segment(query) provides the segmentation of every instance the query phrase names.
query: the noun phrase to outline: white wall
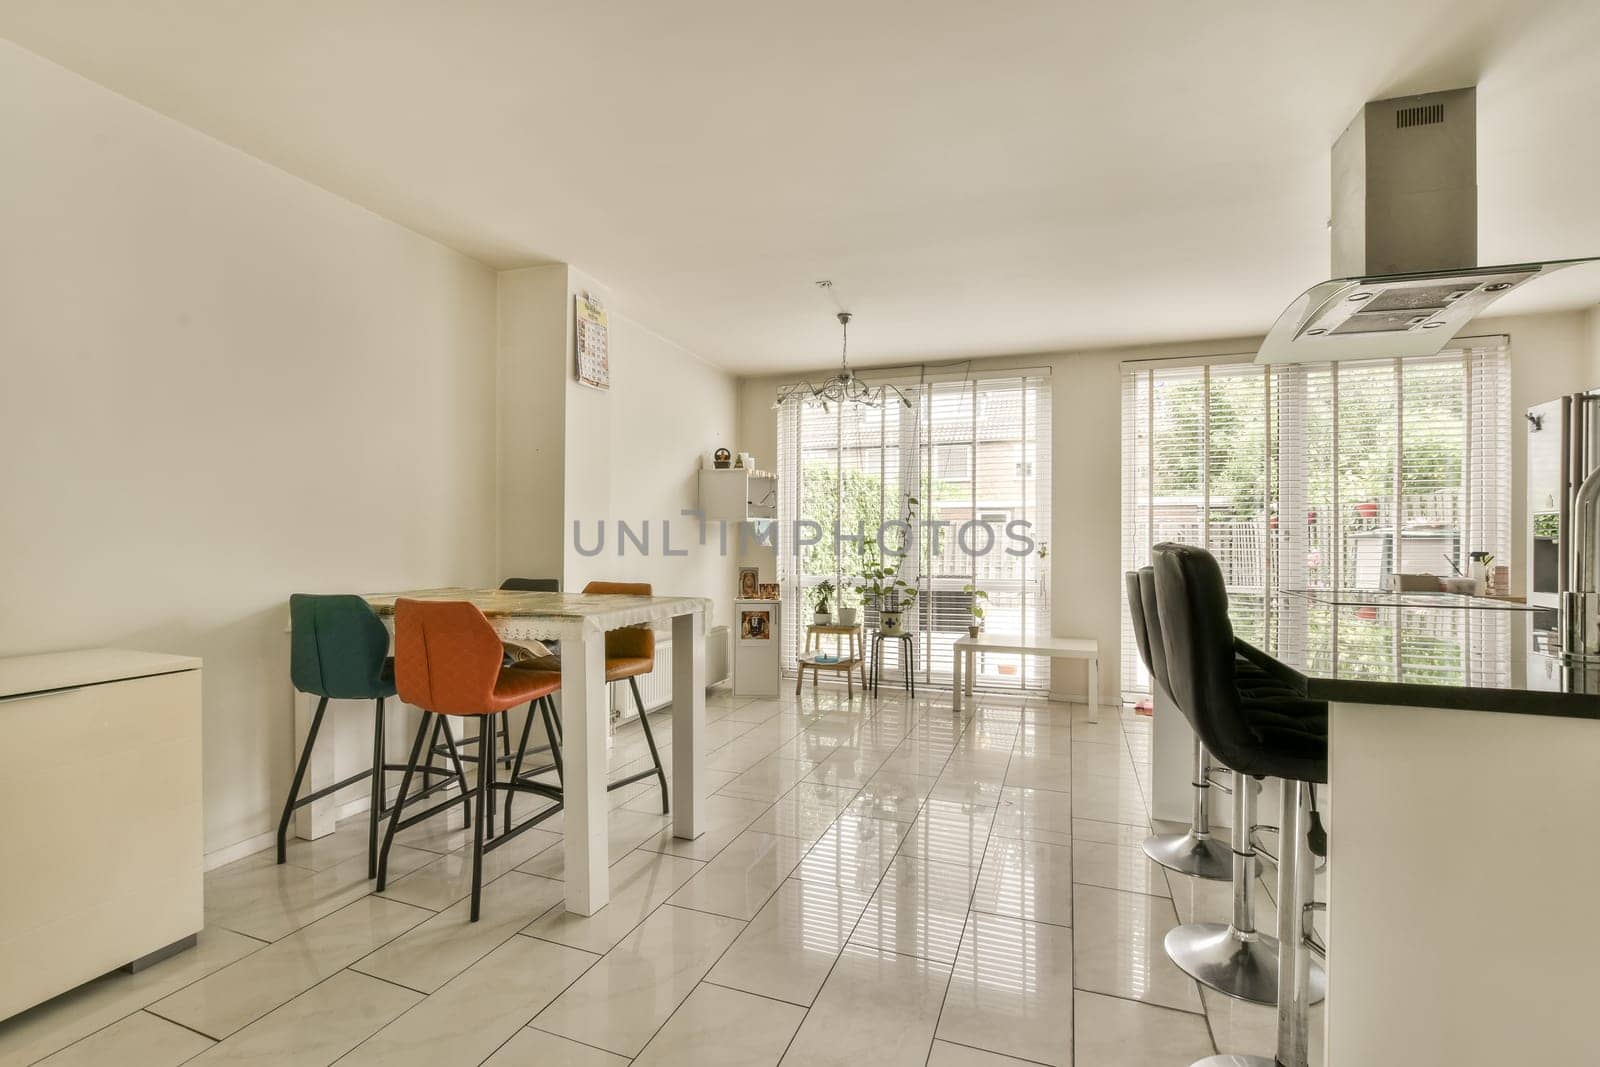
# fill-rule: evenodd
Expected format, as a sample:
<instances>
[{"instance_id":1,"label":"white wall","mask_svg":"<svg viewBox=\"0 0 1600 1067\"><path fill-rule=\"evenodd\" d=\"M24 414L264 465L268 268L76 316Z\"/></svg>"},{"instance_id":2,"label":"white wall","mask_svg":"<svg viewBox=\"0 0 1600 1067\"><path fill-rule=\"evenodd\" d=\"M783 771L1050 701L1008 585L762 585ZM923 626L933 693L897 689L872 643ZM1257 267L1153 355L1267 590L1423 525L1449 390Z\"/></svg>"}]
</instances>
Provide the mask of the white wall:
<instances>
[{"instance_id":1,"label":"white wall","mask_svg":"<svg viewBox=\"0 0 1600 1067\"><path fill-rule=\"evenodd\" d=\"M285 627L289 592L374 590L484 581L494 576L495 454L495 276L469 259L0 41L0 457L0 655L107 643L203 656L207 848L233 844L271 827L291 770L292 720Z\"/></svg>"},{"instance_id":2,"label":"white wall","mask_svg":"<svg viewBox=\"0 0 1600 1067\"><path fill-rule=\"evenodd\" d=\"M498 277L497 477L498 481L497 556L500 577L561 577L563 567L563 501L566 447L565 348L571 314L567 264L554 264L503 272Z\"/></svg>"},{"instance_id":3,"label":"white wall","mask_svg":"<svg viewBox=\"0 0 1600 1067\"><path fill-rule=\"evenodd\" d=\"M728 621L736 571L733 558L719 556L714 534L702 548L697 521L680 513L698 507L698 472L702 457L720 446L732 448L736 418L736 380L630 317L595 280L573 270L570 281L572 292L587 290L604 299L608 310L611 387L604 391L581 385L567 371L565 586L574 590L595 579L649 581L658 593L706 596L713 599L712 622ZM584 547L593 548L597 519L607 521L605 549L595 557L578 554L572 540L572 520L582 520ZM636 533L649 522L649 555L641 555L631 543L619 550L616 521L626 521ZM664 555L663 522L671 522L673 553L687 549L687 555Z\"/></svg>"},{"instance_id":4,"label":"white wall","mask_svg":"<svg viewBox=\"0 0 1600 1067\"><path fill-rule=\"evenodd\" d=\"M1051 573L1052 621L1056 634L1097 638L1102 651L1101 699L1119 699L1120 607L1122 596L1120 513L1121 487L1120 376L1123 361L1254 352L1261 338L1228 340L977 360L975 369L987 372L1013 367L1050 367L1053 399ZM1512 337L1513 553L1520 555L1525 494L1525 440L1520 415L1527 406L1560 394L1600 384L1600 312L1573 312L1547 315L1488 318L1470 324L1465 334L1506 333ZM740 380L738 438L741 447L764 457L776 455L776 416L770 407L778 385L805 375ZM1051 686L1059 692L1082 695L1086 683L1081 665L1058 663ZM762 549L750 560L770 575L776 563L771 550ZM1515 581L1522 582L1522 560L1513 559Z\"/></svg>"}]
</instances>

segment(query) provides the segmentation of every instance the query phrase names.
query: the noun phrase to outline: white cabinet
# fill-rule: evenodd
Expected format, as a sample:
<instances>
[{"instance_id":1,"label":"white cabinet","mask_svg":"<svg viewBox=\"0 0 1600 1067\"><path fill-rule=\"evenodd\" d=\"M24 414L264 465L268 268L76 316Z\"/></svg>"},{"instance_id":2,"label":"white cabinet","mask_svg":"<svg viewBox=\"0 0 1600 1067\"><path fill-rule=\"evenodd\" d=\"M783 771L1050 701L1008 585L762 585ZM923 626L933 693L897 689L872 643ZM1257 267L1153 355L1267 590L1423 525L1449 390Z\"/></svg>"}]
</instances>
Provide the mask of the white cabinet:
<instances>
[{"instance_id":1,"label":"white cabinet","mask_svg":"<svg viewBox=\"0 0 1600 1067\"><path fill-rule=\"evenodd\" d=\"M713 469L703 467L699 473L700 508L707 523L722 520L736 522L775 519L777 515L777 500L778 480L776 475L744 468Z\"/></svg>"},{"instance_id":2,"label":"white cabinet","mask_svg":"<svg viewBox=\"0 0 1600 1067\"><path fill-rule=\"evenodd\" d=\"M734 603L733 636L735 653L733 690L736 695L777 696L779 689L779 671L781 640L781 602L777 600L736 599Z\"/></svg>"},{"instance_id":3,"label":"white cabinet","mask_svg":"<svg viewBox=\"0 0 1600 1067\"><path fill-rule=\"evenodd\" d=\"M201 764L201 665L199 659L124 650L98 649L0 659L0 725L13 758L0 778L0 811L7 812L0 834L0 959L13 963L0 969L0 1020L102 975L173 947L186 947L203 926L203 830Z\"/></svg>"}]
</instances>

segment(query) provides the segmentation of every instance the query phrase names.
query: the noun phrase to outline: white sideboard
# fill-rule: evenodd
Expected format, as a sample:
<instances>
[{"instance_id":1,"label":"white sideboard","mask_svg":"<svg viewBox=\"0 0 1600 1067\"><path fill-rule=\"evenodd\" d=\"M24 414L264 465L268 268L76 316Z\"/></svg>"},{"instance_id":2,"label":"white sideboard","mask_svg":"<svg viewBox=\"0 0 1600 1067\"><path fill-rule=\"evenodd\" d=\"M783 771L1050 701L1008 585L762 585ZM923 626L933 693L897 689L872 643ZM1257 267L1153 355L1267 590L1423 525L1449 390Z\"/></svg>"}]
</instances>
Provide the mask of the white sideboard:
<instances>
[{"instance_id":1,"label":"white sideboard","mask_svg":"<svg viewBox=\"0 0 1600 1067\"><path fill-rule=\"evenodd\" d=\"M203 924L203 832L201 762L201 660L189 657L112 649L93 649L0 659L0 726L13 757L0 777L0 857L0 958L11 962L0 970L0 1020L113 970L137 966L192 944Z\"/></svg>"}]
</instances>

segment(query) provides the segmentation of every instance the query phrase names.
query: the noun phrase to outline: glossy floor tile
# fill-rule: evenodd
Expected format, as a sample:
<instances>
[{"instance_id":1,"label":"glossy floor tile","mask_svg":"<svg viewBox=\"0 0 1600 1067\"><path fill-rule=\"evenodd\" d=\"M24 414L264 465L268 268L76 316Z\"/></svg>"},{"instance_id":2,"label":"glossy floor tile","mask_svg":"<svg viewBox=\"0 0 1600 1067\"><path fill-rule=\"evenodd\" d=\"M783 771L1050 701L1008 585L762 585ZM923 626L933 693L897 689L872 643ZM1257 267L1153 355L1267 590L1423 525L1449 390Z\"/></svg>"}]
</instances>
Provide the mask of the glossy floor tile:
<instances>
[{"instance_id":1,"label":"glossy floor tile","mask_svg":"<svg viewBox=\"0 0 1600 1067\"><path fill-rule=\"evenodd\" d=\"M978 879L972 905L974 911L1069 926L1073 925L1072 850L1071 846L1044 841L1003 837L996 834L991 839Z\"/></svg>"},{"instance_id":2,"label":"glossy floor tile","mask_svg":"<svg viewBox=\"0 0 1600 1067\"><path fill-rule=\"evenodd\" d=\"M666 905L653 914L533 1020L536 1028L622 1055L636 1056L696 986L745 925L742 921Z\"/></svg>"},{"instance_id":3,"label":"glossy floor tile","mask_svg":"<svg viewBox=\"0 0 1600 1067\"><path fill-rule=\"evenodd\" d=\"M1079 884L1074 887L1075 978L1078 988L1194 1012L1203 1012L1197 984L1166 957L1163 946L1165 935L1178 922L1170 899Z\"/></svg>"},{"instance_id":4,"label":"glossy floor tile","mask_svg":"<svg viewBox=\"0 0 1600 1067\"><path fill-rule=\"evenodd\" d=\"M348 970L339 972L188 1062L201 1065L271 1063L288 1067L311 1067L332 1062L422 999L421 994Z\"/></svg>"},{"instance_id":5,"label":"glossy floor tile","mask_svg":"<svg viewBox=\"0 0 1600 1067\"><path fill-rule=\"evenodd\" d=\"M909 827L895 821L866 818L846 813L841 815L810 849L795 871L795 878L837 884L851 889L872 891L897 851Z\"/></svg>"},{"instance_id":6,"label":"glossy floor tile","mask_svg":"<svg viewBox=\"0 0 1600 1067\"><path fill-rule=\"evenodd\" d=\"M33 1063L128 1016L163 997L266 947L265 943L224 929L210 928L202 931L196 946L135 973L113 972L0 1023L0 1063L9 1067Z\"/></svg>"},{"instance_id":7,"label":"glossy floor tile","mask_svg":"<svg viewBox=\"0 0 1600 1067\"><path fill-rule=\"evenodd\" d=\"M927 1059L950 974L950 966L851 943L846 946L781 1062L788 1067L855 1067L866 1062L878 1067L921 1067Z\"/></svg>"},{"instance_id":8,"label":"glossy floor tile","mask_svg":"<svg viewBox=\"0 0 1600 1067\"><path fill-rule=\"evenodd\" d=\"M1072 1059L1073 971L1072 931L1067 928L997 916L974 914L966 927L936 1033L942 1039L1059 1067L1068 1067Z\"/></svg>"},{"instance_id":9,"label":"glossy floor tile","mask_svg":"<svg viewBox=\"0 0 1600 1067\"><path fill-rule=\"evenodd\" d=\"M480 1063L491 1055L600 958L593 954L522 936L512 937L372 1036L339 1061L345 1067L432 1067L453 1063Z\"/></svg>"},{"instance_id":10,"label":"glossy floor tile","mask_svg":"<svg viewBox=\"0 0 1600 1067\"><path fill-rule=\"evenodd\" d=\"M625 1064L845 1064L988 1067L1049 1064L1186 1065L1213 1050L1270 1054L1276 1032L1273 1011L1202 992L1165 958L1161 940L1178 919L1227 917L1232 887L1167 873L1146 860L1149 722L1107 707L1094 725L1081 705L982 693L956 716L944 691L884 692L876 701L826 686L764 700L710 694L707 831L693 842L675 838L653 781L610 793L607 833L612 899L592 917L563 909L561 815L486 856L482 920L467 922L471 859L458 807L397 837L388 891L378 897L366 877L366 818L358 814L318 841L292 841L285 867L265 850L207 875L208 926L197 947L134 975L111 974L0 1025L0 1065L212 1063L544 1067L621 1067ZM607 760L612 773L646 765L642 733L632 724L620 727ZM1273 900L1264 882L1257 893L1258 924L1271 929ZM670 763L670 716L655 716L664 754ZM545 802L518 797L519 818ZM1321 1007L1312 1016L1314 1046L1322 1027Z\"/></svg>"},{"instance_id":11,"label":"glossy floor tile","mask_svg":"<svg viewBox=\"0 0 1600 1067\"><path fill-rule=\"evenodd\" d=\"M568 911L563 907L551 908L523 930L529 935L595 953L606 953L630 933L704 866L700 861L641 850L629 854L610 869L610 902L593 916L583 916Z\"/></svg>"},{"instance_id":12,"label":"glossy floor tile","mask_svg":"<svg viewBox=\"0 0 1600 1067\"><path fill-rule=\"evenodd\" d=\"M779 1062L806 1013L796 1006L702 982L655 1035L634 1063L639 1067L771 1067Z\"/></svg>"},{"instance_id":13,"label":"glossy floor tile","mask_svg":"<svg viewBox=\"0 0 1600 1067\"><path fill-rule=\"evenodd\" d=\"M631 1061L627 1058L544 1032L528 1028L517 1033L484 1062L485 1067L626 1067Z\"/></svg>"},{"instance_id":14,"label":"glossy floor tile","mask_svg":"<svg viewBox=\"0 0 1600 1067\"><path fill-rule=\"evenodd\" d=\"M865 909L871 893L821 881L809 882L791 879L784 883L723 955L708 976L708 981L805 1006L810 1006Z\"/></svg>"},{"instance_id":15,"label":"glossy floor tile","mask_svg":"<svg viewBox=\"0 0 1600 1067\"><path fill-rule=\"evenodd\" d=\"M796 837L810 844L820 838L855 796L856 790L803 781L781 797L747 827L756 831Z\"/></svg>"},{"instance_id":16,"label":"glossy floor tile","mask_svg":"<svg viewBox=\"0 0 1600 1067\"><path fill-rule=\"evenodd\" d=\"M563 882L512 871L481 889L480 921L470 922L470 899L464 899L433 916L352 965L352 969L426 994L434 992L564 899Z\"/></svg>"},{"instance_id":17,"label":"glossy floor tile","mask_svg":"<svg viewBox=\"0 0 1600 1067\"><path fill-rule=\"evenodd\" d=\"M105 1064L116 1064L120 1067L174 1067L203 1052L215 1043L209 1038L146 1012L137 1012L71 1045L40 1062L48 1067L98 1067Z\"/></svg>"},{"instance_id":18,"label":"glossy floor tile","mask_svg":"<svg viewBox=\"0 0 1600 1067\"><path fill-rule=\"evenodd\" d=\"M150 1010L167 1019L214 1038L223 1039L335 974L433 916L426 910L369 895L324 918L151 1005Z\"/></svg>"},{"instance_id":19,"label":"glossy floor tile","mask_svg":"<svg viewBox=\"0 0 1600 1067\"><path fill-rule=\"evenodd\" d=\"M798 838L748 831L738 837L696 873L667 900L670 904L744 920L752 918L788 877L807 850L806 844Z\"/></svg>"},{"instance_id":20,"label":"glossy floor tile","mask_svg":"<svg viewBox=\"0 0 1600 1067\"><path fill-rule=\"evenodd\" d=\"M1204 1017L1170 1009L1079 990L1074 1013L1077 1067L1163 1067L1167 1065L1192 1063L1214 1053L1210 1030Z\"/></svg>"}]
</instances>

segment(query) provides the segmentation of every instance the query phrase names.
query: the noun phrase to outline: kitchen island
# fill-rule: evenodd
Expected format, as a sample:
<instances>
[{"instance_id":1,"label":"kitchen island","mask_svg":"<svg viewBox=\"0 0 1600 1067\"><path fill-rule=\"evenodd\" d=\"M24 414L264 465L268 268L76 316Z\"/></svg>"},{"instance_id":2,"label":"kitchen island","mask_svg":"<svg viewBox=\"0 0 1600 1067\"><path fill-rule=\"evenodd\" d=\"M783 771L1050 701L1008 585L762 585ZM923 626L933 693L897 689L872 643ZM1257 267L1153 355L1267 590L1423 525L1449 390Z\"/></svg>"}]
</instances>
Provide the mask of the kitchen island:
<instances>
[{"instance_id":1,"label":"kitchen island","mask_svg":"<svg viewBox=\"0 0 1600 1067\"><path fill-rule=\"evenodd\" d=\"M1536 612L1502 602L1429 594L1358 592L1282 593L1273 604L1272 655L1246 644L1242 651L1307 695L1330 704L1329 781L1324 811L1329 831L1326 1064L1600 1063L1600 1031L1588 1016L1600 983L1600 929L1593 921L1593 895L1600 878L1600 853L1589 840L1600 805L1600 690L1594 673L1567 666L1540 641L1543 621Z\"/></svg>"}]
</instances>

